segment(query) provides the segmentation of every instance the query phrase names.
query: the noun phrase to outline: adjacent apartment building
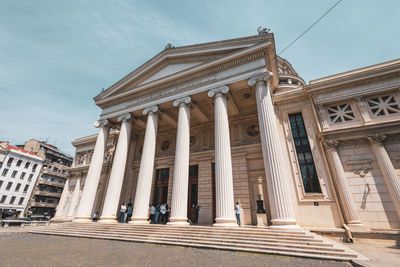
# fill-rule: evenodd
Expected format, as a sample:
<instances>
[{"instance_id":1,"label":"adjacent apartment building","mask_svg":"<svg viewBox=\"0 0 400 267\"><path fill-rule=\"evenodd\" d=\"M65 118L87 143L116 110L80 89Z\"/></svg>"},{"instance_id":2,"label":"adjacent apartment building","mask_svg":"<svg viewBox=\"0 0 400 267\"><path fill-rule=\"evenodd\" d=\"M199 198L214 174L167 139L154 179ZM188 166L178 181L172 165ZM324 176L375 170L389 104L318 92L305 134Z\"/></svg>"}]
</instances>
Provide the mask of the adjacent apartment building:
<instances>
[{"instance_id":1,"label":"adjacent apartment building","mask_svg":"<svg viewBox=\"0 0 400 267\"><path fill-rule=\"evenodd\" d=\"M42 169L43 159L34 153L28 151L8 144L8 142L0 142L0 213L2 217L10 216L16 214L20 217L24 217L24 211L25 211L33 189L35 185L41 169Z\"/></svg>"},{"instance_id":2,"label":"adjacent apartment building","mask_svg":"<svg viewBox=\"0 0 400 267\"><path fill-rule=\"evenodd\" d=\"M46 216L53 217L67 179L67 170L72 164L73 158L67 154L61 151L56 147L44 141L39 141L35 139L31 139L25 143L24 149L40 157L44 160L42 169L37 180L26 210L32 217L41 216Z\"/></svg>"}]
</instances>

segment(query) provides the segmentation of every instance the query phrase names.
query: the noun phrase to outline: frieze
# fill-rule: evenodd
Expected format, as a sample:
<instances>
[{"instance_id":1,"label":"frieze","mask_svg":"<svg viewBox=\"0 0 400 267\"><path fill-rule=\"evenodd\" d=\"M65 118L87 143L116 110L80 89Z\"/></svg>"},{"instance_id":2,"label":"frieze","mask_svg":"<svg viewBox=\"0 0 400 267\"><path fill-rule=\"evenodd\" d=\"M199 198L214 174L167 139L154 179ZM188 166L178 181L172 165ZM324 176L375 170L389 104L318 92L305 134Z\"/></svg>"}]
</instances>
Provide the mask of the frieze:
<instances>
[{"instance_id":1,"label":"frieze","mask_svg":"<svg viewBox=\"0 0 400 267\"><path fill-rule=\"evenodd\" d=\"M378 92L379 87L392 85L395 86L400 82L400 80L395 78L400 78L400 73L396 73L394 74L390 74L365 80L351 82L345 86L339 87L334 87L325 88L329 91L318 92L314 93L314 98L316 102L336 101L337 99L341 99L354 97L360 94L366 95L371 93Z\"/></svg>"},{"instance_id":2,"label":"frieze","mask_svg":"<svg viewBox=\"0 0 400 267\"><path fill-rule=\"evenodd\" d=\"M387 136L383 134L374 134L376 135L368 136L367 139L369 143L369 144L374 145L382 145L385 140L386 140Z\"/></svg>"},{"instance_id":3,"label":"frieze","mask_svg":"<svg viewBox=\"0 0 400 267\"><path fill-rule=\"evenodd\" d=\"M399 134L395 134L387 135L387 138L385 142L386 145L399 144L400 144L400 132Z\"/></svg>"}]
</instances>

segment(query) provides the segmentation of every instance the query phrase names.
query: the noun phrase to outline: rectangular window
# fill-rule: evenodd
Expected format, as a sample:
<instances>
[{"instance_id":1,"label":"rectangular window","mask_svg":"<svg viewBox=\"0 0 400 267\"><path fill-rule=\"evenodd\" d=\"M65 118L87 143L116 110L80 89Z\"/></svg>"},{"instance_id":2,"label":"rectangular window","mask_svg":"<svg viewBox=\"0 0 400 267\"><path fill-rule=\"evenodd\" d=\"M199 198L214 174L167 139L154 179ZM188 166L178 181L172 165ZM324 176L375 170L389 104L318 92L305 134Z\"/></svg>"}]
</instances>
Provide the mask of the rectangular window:
<instances>
[{"instance_id":1,"label":"rectangular window","mask_svg":"<svg viewBox=\"0 0 400 267\"><path fill-rule=\"evenodd\" d=\"M18 205L22 205L23 201L24 201L24 197L21 197L19 201Z\"/></svg>"},{"instance_id":2,"label":"rectangular window","mask_svg":"<svg viewBox=\"0 0 400 267\"><path fill-rule=\"evenodd\" d=\"M17 174L18 171L14 170L11 176L11 178L15 178Z\"/></svg>"},{"instance_id":3,"label":"rectangular window","mask_svg":"<svg viewBox=\"0 0 400 267\"><path fill-rule=\"evenodd\" d=\"M25 177L26 173L24 172L22 172L20 178L21 180Z\"/></svg>"},{"instance_id":4,"label":"rectangular window","mask_svg":"<svg viewBox=\"0 0 400 267\"><path fill-rule=\"evenodd\" d=\"M3 181L1 179L0 182L0 190L2 186L3 185Z\"/></svg>"},{"instance_id":5,"label":"rectangular window","mask_svg":"<svg viewBox=\"0 0 400 267\"><path fill-rule=\"evenodd\" d=\"M21 186L21 183L18 183L15 189L16 192L18 192Z\"/></svg>"},{"instance_id":6,"label":"rectangular window","mask_svg":"<svg viewBox=\"0 0 400 267\"><path fill-rule=\"evenodd\" d=\"M14 204L16 197L14 196L12 196L11 200L10 198L10 203L8 204Z\"/></svg>"},{"instance_id":7,"label":"rectangular window","mask_svg":"<svg viewBox=\"0 0 400 267\"><path fill-rule=\"evenodd\" d=\"M18 160L17 164L15 165L18 167L22 164L22 160Z\"/></svg>"},{"instance_id":8,"label":"rectangular window","mask_svg":"<svg viewBox=\"0 0 400 267\"><path fill-rule=\"evenodd\" d=\"M32 172L35 172L38 165L39 164L34 164L32 168Z\"/></svg>"},{"instance_id":9,"label":"rectangular window","mask_svg":"<svg viewBox=\"0 0 400 267\"><path fill-rule=\"evenodd\" d=\"M290 125L299 165L303 183L304 189L306 193L321 193L321 190L318 177L315 166L304 123L303 118L301 113L297 113L293 114L289 114Z\"/></svg>"},{"instance_id":10,"label":"rectangular window","mask_svg":"<svg viewBox=\"0 0 400 267\"><path fill-rule=\"evenodd\" d=\"M0 205L1 204L5 203L7 196L3 195L0 201Z\"/></svg>"},{"instance_id":11,"label":"rectangular window","mask_svg":"<svg viewBox=\"0 0 400 267\"><path fill-rule=\"evenodd\" d=\"M2 176L6 176L8 172L9 169L4 169L2 173Z\"/></svg>"},{"instance_id":12,"label":"rectangular window","mask_svg":"<svg viewBox=\"0 0 400 267\"><path fill-rule=\"evenodd\" d=\"M25 185L24 190L23 192L26 193L28 191L29 187L29 185Z\"/></svg>"},{"instance_id":13,"label":"rectangular window","mask_svg":"<svg viewBox=\"0 0 400 267\"><path fill-rule=\"evenodd\" d=\"M10 181L7 185L6 190L10 190L11 188L13 183L11 182Z\"/></svg>"},{"instance_id":14,"label":"rectangular window","mask_svg":"<svg viewBox=\"0 0 400 267\"><path fill-rule=\"evenodd\" d=\"M7 166L9 166L10 167L14 159L15 158L10 157L7 162Z\"/></svg>"},{"instance_id":15,"label":"rectangular window","mask_svg":"<svg viewBox=\"0 0 400 267\"><path fill-rule=\"evenodd\" d=\"M29 168L30 164L31 163L27 162L26 161L25 168Z\"/></svg>"},{"instance_id":16,"label":"rectangular window","mask_svg":"<svg viewBox=\"0 0 400 267\"><path fill-rule=\"evenodd\" d=\"M28 178L28 182L32 181L33 174L30 174Z\"/></svg>"}]
</instances>

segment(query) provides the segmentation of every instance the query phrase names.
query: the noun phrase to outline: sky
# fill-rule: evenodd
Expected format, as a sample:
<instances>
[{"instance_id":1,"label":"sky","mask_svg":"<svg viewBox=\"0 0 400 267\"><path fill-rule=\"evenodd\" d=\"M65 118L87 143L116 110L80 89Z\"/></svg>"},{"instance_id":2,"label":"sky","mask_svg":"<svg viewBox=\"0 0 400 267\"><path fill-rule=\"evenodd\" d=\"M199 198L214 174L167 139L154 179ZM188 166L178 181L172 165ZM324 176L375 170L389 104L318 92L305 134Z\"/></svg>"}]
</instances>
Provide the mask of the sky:
<instances>
[{"instance_id":1,"label":"sky","mask_svg":"<svg viewBox=\"0 0 400 267\"><path fill-rule=\"evenodd\" d=\"M105 1L83 0L46 1L40 0L0 0L0 141L9 141L12 145L23 144L31 138L45 140L73 156L74 152L71 140L98 132L92 123L99 118L100 110L94 103L93 99L103 88L107 88L158 53L169 43L179 46L243 37L257 34L257 26L269 27L274 34L278 53L282 50L334 4L337 0L317 0L287 1L283 0L245 1L228 0L200 1L179 0L171 1L133 1L123 0ZM307 83L311 80L369 65L400 58L400 1L344 0L281 56L290 62L298 73Z\"/></svg>"}]
</instances>

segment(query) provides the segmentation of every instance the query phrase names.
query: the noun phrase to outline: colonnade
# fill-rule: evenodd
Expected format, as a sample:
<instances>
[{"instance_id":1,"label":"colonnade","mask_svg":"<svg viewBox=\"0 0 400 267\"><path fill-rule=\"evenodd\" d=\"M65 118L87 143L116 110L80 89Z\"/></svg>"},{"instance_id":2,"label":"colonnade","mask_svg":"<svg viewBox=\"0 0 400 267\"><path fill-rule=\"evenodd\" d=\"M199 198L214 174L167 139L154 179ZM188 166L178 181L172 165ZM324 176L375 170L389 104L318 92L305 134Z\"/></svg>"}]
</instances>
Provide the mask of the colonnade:
<instances>
[{"instance_id":1,"label":"colonnade","mask_svg":"<svg viewBox=\"0 0 400 267\"><path fill-rule=\"evenodd\" d=\"M271 73L266 72L250 77L248 84L255 87L258 114L262 147L270 201L272 224L277 227L297 227L293 205L289 189L289 176L284 167L284 155L282 151L276 114L274 110L268 80ZM234 207L233 177L227 101L226 95L229 91L229 86L222 86L208 91L208 96L214 100L215 128L215 175L216 197L216 221L215 226L237 226ZM191 98L188 96L174 101L173 106L178 108L178 115L177 134L173 180L170 225L188 225L187 220L188 179L190 144L190 109ZM141 158L131 223L136 224L148 224L148 211L152 185L158 123L158 106L151 106L143 110L143 115L147 115L147 121ZM103 208L99 222L107 223L116 222L116 218L128 152L131 129L131 116L129 112L117 118L121 126ZM100 176L110 127L107 120L100 120L95 125L99 130L92 160L89 169L76 216L74 221L79 222L90 221L92 209Z\"/></svg>"}]
</instances>

